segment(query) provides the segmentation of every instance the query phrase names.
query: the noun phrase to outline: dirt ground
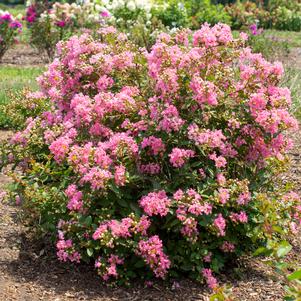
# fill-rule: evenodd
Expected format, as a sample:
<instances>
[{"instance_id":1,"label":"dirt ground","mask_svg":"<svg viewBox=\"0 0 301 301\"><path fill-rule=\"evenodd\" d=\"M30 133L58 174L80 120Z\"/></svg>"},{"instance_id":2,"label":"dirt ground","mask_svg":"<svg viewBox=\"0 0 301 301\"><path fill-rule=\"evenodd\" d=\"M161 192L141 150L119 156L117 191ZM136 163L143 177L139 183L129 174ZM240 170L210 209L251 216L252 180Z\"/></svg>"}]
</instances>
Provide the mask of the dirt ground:
<instances>
[{"instance_id":1,"label":"dirt ground","mask_svg":"<svg viewBox=\"0 0 301 301\"><path fill-rule=\"evenodd\" d=\"M146 288L143 283L137 282L130 288L113 288L105 286L97 275L93 267L84 265L61 264L56 258L54 248L42 240L38 241L32 240L27 230L19 221L19 207L0 201L0 301L34 301L38 300L53 301L81 300L102 301L156 301L191 300L209 301L209 293L206 287L194 282L184 279L174 283L170 281L169 283L157 282L151 287ZM259 259L253 259L243 258L236 266L228 269L219 279L220 283L230 284L233 288L233 294L236 301L278 301L283 300L283 279L279 277ZM40 65L45 64L45 58L41 58L37 52L29 47L21 49L16 48L8 52L3 59L3 63L9 65ZM300 191L301 189L301 138L299 134L293 137L296 146L290 153L292 161L292 167L289 174L285 175L285 181L293 182ZM301 262L301 241L293 241L294 248L290 255L292 259ZM0 192L9 182L9 178L0 173ZM0 141L10 136L9 132L0 131ZM301 59L301 50L296 50L295 57ZM301 64L300 60L296 58L296 62Z\"/></svg>"},{"instance_id":2,"label":"dirt ground","mask_svg":"<svg viewBox=\"0 0 301 301\"><path fill-rule=\"evenodd\" d=\"M26 44L18 44L14 47L9 49L4 55L1 63L5 65L10 65L14 66L18 65L27 66L42 66L49 62L49 61L46 55L42 55L35 49Z\"/></svg>"}]
</instances>

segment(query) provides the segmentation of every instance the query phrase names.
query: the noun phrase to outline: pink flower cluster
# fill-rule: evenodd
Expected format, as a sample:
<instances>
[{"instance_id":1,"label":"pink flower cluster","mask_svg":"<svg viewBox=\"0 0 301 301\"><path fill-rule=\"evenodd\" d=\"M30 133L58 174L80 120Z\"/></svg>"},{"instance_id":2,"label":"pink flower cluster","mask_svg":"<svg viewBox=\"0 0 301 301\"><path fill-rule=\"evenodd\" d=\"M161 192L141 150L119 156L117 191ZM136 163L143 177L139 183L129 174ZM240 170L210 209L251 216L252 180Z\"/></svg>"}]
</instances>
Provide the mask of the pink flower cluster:
<instances>
[{"instance_id":1,"label":"pink flower cluster","mask_svg":"<svg viewBox=\"0 0 301 301\"><path fill-rule=\"evenodd\" d=\"M226 221L222 214L220 212L217 217L214 220L214 225L216 228L218 232L218 236L225 236L226 232L225 234L226 225Z\"/></svg>"},{"instance_id":2,"label":"pink flower cluster","mask_svg":"<svg viewBox=\"0 0 301 301\"><path fill-rule=\"evenodd\" d=\"M65 262L68 260L72 262L76 262L79 263L81 258L81 256L79 252L74 249L74 247L73 243L71 239L66 240L65 241L63 232L59 232L59 239L56 245L58 251L57 252L58 259Z\"/></svg>"},{"instance_id":3,"label":"pink flower cluster","mask_svg":"<svg viewBox=\"0 0 301 301\"><path fill-rule=\"evenodd\" d=\"M110 233L113 239L120 238L126 238L130 237L135 234L139 233L144 236L147 235L147 231L151 224L150 220L147 216L143 215L142 217L137 220L132 219L134 218L128 217L124 218L119 221L114 219L102 222L93 234L92 237L95 240L101 240ZM109 244L111 248L113 242L110 240Z\"/></svg>"},{"instance_id":4,"label":"pink flower cluster","mask_svg":"<svg viewBox=\"0 0 301 301\"><path fill-rule=\"evenodd\" d=\"M156 215L160 215L162 217L166 215L167 215L171 202L169 198L167 196L165 191L160 191L158 192L152 192L141 198L139 202L140 205L143 209L146 214L150 216Z\"/></svg>"},{"instance_id":5,"label":"pink flower cluster","mask_svg":"<svg viewBox=\"0 0 301 301\"><path fill-rule=\"evenodd\" d=\"M207 283L208 286L212 289L216 288L218 285L218 283L216 279L213 275L211 270L209 269L203 269L202 271L202 275L205 279Z\"/></svg>"},{"instance_id":6,"label":"pink flower cluster","mask_svg":"<svg viewBox=\"0 0 301 301\"><path fill-rule=\"evenodd\" d=\"M148 240L141 240L138 245L137 254L141 256L143 258L153 271L156 277L165 278L167 271L170 267L170 261L163 251L163 246L162 242L159 237L156 234L155 236L151 236Z\"/></svg>"},{"instance_id":7,"label":"pink flower cluster","mask_svg":"<svg viewBox=\"0 0 301 301\"><path fill-rule=\"evenodd\" d=\"M186 237L191 241L195 241L199 232L197 225L197 217L203 215L210 215L212 212L212 205L208 203L202 201L201 196L193 189L188 189L185 193L181 190L176 191L173 196L174 200L177 205L176 215L178 220L182 222L181 234Z\"/></svg>"},{"instance_id":8,"label":"pink flower cluster","mask_svg":"<svg viewBox=\"0 0 301 301\"><path fill-rule=\"evenodd\" d=\"M165 146L161 138L157 138L153 136L151 136L143 139L143 140L141 143L141 148L144 149L147 147L151 148L150 149L150 155L155 155L163 154L165 150Z\"/></svg>"},{"instance_id":9,"label":"pink flower cluster","mask_svg":"<svg viewBox=\"0 0 301 301\"><path fill-rule=\"evenodd\" d=\"M36 21L37 15L36 6L33 4L29 6L28 7L26 11L26 14L25 19L28 23L32 23Z\"/></svg>"},{"instance_id":10,"label":"pink flower cluster","mask_svg":"<svg viewBox=\"0 0 301 301\"><path fill-rule=\"evenodd\" d=\"M170 159L169 160L171 164L175 167L182 167L187 161L187 160L195 155L195 152L191 150L182 149L178 148L173 148L172 152L169 155Z\"/></svg>"},{"instance_id":11,"label":"pink flower cluster","mask_svg":"<svg viewBox=\"0 0 301 301\"><path fill-rule=\"evenodd\" d=\"M105 262L102 258L98 258L95 262L95 266L98 270L104 281L110 280L108 279L111 277L113 277L118 278L117 265L122 265L124 262L124 260L119 257L119 256L111 254L109 258Z\"/></svg>"},{"instance_id":12,"label":"pink flower cluster","mask_svg":"<svg viewBox=\"0 0 301 301\"><path fill-rule=\"evenodd\" d=\"M67 205L67 208L72 211L79 211L81 210L83 206L83 202L82 197L83 196L82 192L78 191L76 185L72 184L70 185L69 185L65 192L65 193L69 199L69 201Z\"/></svg>"},{"instance_id":13,"label":"pink flower cluster","mask_svg":"<svg viewBox=\"0 0 301 301\"><path fill-rule=\"evenodd\" d=\"M17 36L22 32L22 24L16 19L8 12L7 12L0 10L0 61L7 50L8 50L10 46L18 42Z\"/></svg>"}]
</instances>

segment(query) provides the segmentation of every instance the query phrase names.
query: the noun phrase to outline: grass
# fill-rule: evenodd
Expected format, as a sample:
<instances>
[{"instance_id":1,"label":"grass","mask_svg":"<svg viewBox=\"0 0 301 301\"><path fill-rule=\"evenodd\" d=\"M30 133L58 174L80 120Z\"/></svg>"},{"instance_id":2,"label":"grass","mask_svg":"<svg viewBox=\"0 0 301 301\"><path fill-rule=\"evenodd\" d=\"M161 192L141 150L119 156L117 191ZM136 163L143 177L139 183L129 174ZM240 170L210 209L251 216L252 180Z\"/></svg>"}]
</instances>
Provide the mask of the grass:
<instances>
[{"instance_id":1,"label":"grass","mask_svg":"<svg viewBox=\"0 0 301 301\"><path fill-rule=\"evenodd\" d=\"M301 69L290 67L286 67L285 70L285 74L282 83L282 85L287 87L290 89L292 98L292 102L291 111L297 119L301 122Z\"/></svg>"},{"instance_id":2,"label":"grass","mask_svg":"<svg viewBox=\"0 0 301 301\"><path fill-rule=\"evenodd\" d=\"M0 9L5 11L9 11L12 15L16 17L17 16L20 14L25 15L25 5L14 5L10 6L2 4L0 4Z\"/></svg>"},{"instance_id":3,"label":"grass","mask_svg":"<svg viewBox=\"0 0 301 301\"><path fill-rule=\"evenodd\" d=\"M0 66L0 127L5 127L6 118L1 109L1 106L7 104L9 101L10 95L19 91L23 90L24 88L28 88L33 91L38 89L36 78L38 76L43 72L44 68L42 67L27 67L17 66L19 67L11 66Z\"/></svg>"},{"instance_id":4,"label":"grass","mask_svg":"<svg viewBox=\"0 0 301 301\"><path fill-rule=\"evenodd\" d=\"M290 48L297 47L301 47L301 32L284 31L272 30L265 30L265 31L267 35L287 42Z\"/></svg>"}]
</instances>

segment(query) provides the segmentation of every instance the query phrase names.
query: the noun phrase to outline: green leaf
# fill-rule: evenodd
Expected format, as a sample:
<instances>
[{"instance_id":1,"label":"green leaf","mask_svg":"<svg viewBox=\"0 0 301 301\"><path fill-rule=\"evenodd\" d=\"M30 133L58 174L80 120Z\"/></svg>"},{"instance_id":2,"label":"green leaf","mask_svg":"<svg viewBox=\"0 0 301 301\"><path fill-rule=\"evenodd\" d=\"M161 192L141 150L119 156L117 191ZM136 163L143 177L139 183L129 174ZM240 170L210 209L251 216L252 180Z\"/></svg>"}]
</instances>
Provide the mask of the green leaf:
<instances>
[{"instance_id":1,"label":"green leaf","mask_svg":"<svg viewBox=\"0 0 301 301\"><path fill-rule=\"evenodd\" d=\"M145 266L145 262L143 260L139 260L135 263L134 267L135 265L135 268L141 268Z\"/></svg>"},{"instance_id":2,"label":"green leaf","mask_svg":"<svg viewBox=\"0 0 301 301\"><path fill-rule=\"evenodd\" d=\"M287 278L289 281L296 280L301 280L301 269L299 270L298 270L287 276Z\"/></svg>"},{"instance_id":3,"label":"green leaf","mask_svg":"<svg viewBox=\"0 0 301 301\"><path fill-rule=\"evenodd\" d=\"M280 257L284 257L286 255L292 250L292 246L286 241L282 241L279 246L277 250L277 256Z\"/></svg>"},{"instance_id":4,"label":"green leaf","mask_svg":"<svg viewBox=\"0 0 301 301\"><path fill-rule=\"evenodd\" d=\"M92 248L88 248L87 250L87 254L90 258L91 257L93 256L94 250Z\"/></svg>"},{"instance_id":5,"label":"green leaf","mask_svg":"<svg viewBox=\"0 0 301 301\"><path fill-rule=\"evenodd\" d=\"M188 263L184 263L183 266L182 264L180 268L185 271L191 271L192 269L192 265Z\"/></svg>"},{"instance_id":6,"label":"green leaf","mask_svg":"<svg viewBox=\"0 0 301 301\"><path fill-rule=\"evenodd\" d=\"M92 217L91 216L87 216L87 218L85 220L85 224L86 226L90 226L92 223Z\"/></svg>"},{"instance_id":7,"label":"green leaf","mask_svg":"<svg viewBox=\"0 0 301 301\"><path fill-rule=\"evenodd\" d=\"M128 206L128 202L126 201L122 198L119 199L118 197L117 202L121 207L127 208Z\"/></svg>"},{"instance_id":8,"label":"green leaf","mask_svg":"<svg viewBox=\"0 0 301 301\"><path fill-rule=\"evenodd\" d=\"M141 210L137 204L138 203L132 202L130 202L130 208L134 211L136 215L140 215L141 214Z\"/></svg>"},{"instance_id":9,"label":"green leaf","mask_svg":"<svg viewBox=\"0 0 301 301\"><path fill-rule=\"evenodd\" d=\"M276 232L280 233L281 235L283 233L283 229L279 226L273 226L273 230Z\"/></svg>"},{"instance_id":10,"label":"green leaf","mask_svg":"<svg viewBox=\"0 0 301 301\"><path fill-rule=\"evenodd\" d=\"M265 255L271 251L265 247L259 247L253 254L253 256Z\"/></svg>"}]
</instances>

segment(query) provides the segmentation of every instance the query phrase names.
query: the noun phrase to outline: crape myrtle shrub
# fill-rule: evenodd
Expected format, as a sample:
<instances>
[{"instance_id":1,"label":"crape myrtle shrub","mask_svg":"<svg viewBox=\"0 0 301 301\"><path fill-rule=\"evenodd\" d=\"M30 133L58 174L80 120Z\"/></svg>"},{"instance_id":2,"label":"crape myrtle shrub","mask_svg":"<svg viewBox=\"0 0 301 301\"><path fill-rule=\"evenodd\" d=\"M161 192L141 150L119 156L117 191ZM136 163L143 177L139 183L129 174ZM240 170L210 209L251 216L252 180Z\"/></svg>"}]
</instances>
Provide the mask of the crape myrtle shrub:
<instances>
[{"instance_id":1,"label":"crape myrtle shrub","mask_svg":"<svg viewBox=\"0 0 301 301\"><path fill-rule=\"evenodd\" d=\"M0 63L2 59L7 50L13 45L18 42L17 38L20 34L22 31L22 24L12 16L9 12L5 11L0 10Z\"/></svg>"},{"instance_id":2,"label":"crape myrtle shrub","mask_svg":"<svg viewBox=\"0 0 301 301\"><path fill-rule=\"evenodd\" d=\"M80 34L89 30L100 27L100 22L102 18L99 11L95 8L97 7L93 2L87 1L80 5L75 3L72 4L66 3L43 1L30 1L27 9L25 19L27 22L30 34L30 43L41 52L45 52L51 60L54 58L56 45L59 41L68 39L75 34Z\"/></svg>"},{"instance_id":3,"label":"crape myrtle shrub","mask_svg":"<svg viewBox=\"0 0 301 301\"><path fill-rule=\"evenodd\" d=\"M39 115L50 107L48 99L44 97L43 93L39 92L30 92L26 88L19 92L11 93L9 95L10 103L0 104L0 109L5 116L5 127L18 130L24 129L24 125L26 125L26 121L29 117L33 118Z\"/></svg>"},{"instance_id":4,"label":"crape myrtle shrub","mask_svg":"<svg viewBox=\"0 0 301 301\"><path fill-rule=\"evenodd\" d=\"M211 288L218 286L213 274L219 272L227 261L268 242L273 243L291 232L296 232L300 222L300 202L297 195L286 190L276 176L285 169L286 153L292 142L283 134L285 130L297 128L297 121L289 115L290 90L278 86L283 70L280 63L270 63L244 46L246 35L233 39L230 28L222 23L211 27L205 23L197 32L179 31L173 36L162 34L150 52L138 48L126 40L126 36L109 27L101 30L97 38L83 35L58 44L58 56L39 79L42 92L52 102L52 108L34 119L29 119L24 130L16 133L8 143L2 146L2 165L14 163L17 167L14 188L11 194L22 207L29 226L38 226L47 233L55 233L58 260L75 262L92 261L103 279L125 282L134 277L173 277L187 272L193 278L206 280Z\"/></svg>"}]
</instances>

